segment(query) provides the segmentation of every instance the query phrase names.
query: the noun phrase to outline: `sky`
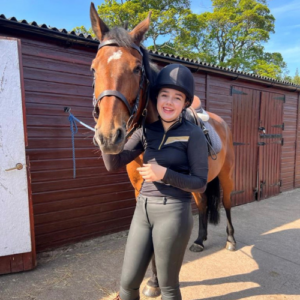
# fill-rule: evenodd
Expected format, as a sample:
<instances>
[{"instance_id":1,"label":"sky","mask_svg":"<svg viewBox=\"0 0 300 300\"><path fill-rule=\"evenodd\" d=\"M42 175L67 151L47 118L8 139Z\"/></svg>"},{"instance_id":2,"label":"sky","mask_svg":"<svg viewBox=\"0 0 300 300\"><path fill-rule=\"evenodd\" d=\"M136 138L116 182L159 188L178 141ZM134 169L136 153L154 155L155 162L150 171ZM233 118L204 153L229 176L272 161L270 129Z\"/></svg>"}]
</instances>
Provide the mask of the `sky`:
<instances>
[{"instance_id":1,"label":"sky","mask_svg":"<svg viewBox=\"0 0 300 300\"><path fill-rule=\"evenodd\" d=\"M89 11L91 0L53 0L49 1L41 0L0 0L0 15L3 14L8 18L15 17L19 20L25 20L29 22L35 21L39 24L45 24L48 26L56 27L60 29L64 28L71 31L74 27L83 25L87 28L90 28ZM275 34L271 34L270 39L264 46L266 51L271 52L280 52L283 56L284 60L287 64L290 76L294 76L297 68L300 70L300 0L267 0L270 9L275 18ZM212 10L212 5L210 0L191 0L191 8L193 12L198 13ZM100 5L103 1L94 0L95 5Z\"/></svg>"}]
</instances>

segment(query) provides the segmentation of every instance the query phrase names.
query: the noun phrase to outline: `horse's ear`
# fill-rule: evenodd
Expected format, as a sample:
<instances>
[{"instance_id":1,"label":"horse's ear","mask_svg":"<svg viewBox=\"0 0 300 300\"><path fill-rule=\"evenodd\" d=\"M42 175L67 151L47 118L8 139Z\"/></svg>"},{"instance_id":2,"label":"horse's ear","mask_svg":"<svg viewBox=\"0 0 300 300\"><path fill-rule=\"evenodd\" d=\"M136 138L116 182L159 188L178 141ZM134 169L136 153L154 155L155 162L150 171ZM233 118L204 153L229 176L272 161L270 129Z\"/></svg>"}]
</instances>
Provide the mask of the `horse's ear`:
<instances>
[{"instance_id":1,"label":"horse's ear","mask_svg":"<svg viewBox=\"0 0 300 300\"><path fill-rule=\"evenodd\" d=\"M92 28L95 34L100 42L103 40L105 33L106 33L110 30L109 29L105 23L101 20L96 10L93 2L91 2L90 11L90 16Z\"/></svg>"},{"instance_id":2,"label":"horse's ear","mask_svg":"<svg viewBox=\"0 0 300 300\"><path fill-rule=\"evenodd\" d=\"M149 29L150 25L150 20L151 14L152 12L150 11L146 19L139 23L130 33L130 34L133 39L136 45L137 44L139 46L141 42L142 41L145 34Z\"/></svg>"}]
</instances>

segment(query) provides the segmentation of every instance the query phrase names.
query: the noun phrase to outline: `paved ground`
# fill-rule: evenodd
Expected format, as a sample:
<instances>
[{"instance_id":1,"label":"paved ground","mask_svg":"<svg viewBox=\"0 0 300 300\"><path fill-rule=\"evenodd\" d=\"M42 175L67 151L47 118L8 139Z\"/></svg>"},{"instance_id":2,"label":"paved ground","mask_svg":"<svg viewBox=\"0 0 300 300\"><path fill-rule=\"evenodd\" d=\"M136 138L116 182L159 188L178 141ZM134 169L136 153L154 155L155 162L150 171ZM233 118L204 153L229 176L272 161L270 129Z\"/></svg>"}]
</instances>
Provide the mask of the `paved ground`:
<instances>
[{"instance_id":1,"label":"paved ground","mask_svg":"<svg viewBox=\"0 0 300 300\"><path fill-rule=\"evenodd\" d=\"M226 238L225 230L226 220L224 211L221 212L221 224L215 227L210 225L208 238L205 251L201 253L192 253L187 250L180 277L183 300L235 300L239 299L300 300L300 188L266 200L233 208L232 212L237 242L237 252L230 252L224 249ZM0 300L20 299L25 300L87 300L112 299L118 288L120 275L127 232L122 232L66 247L54 251L41 253L38 257L38 267L33 271L9 275L0 276ZM195 225L190 242L196 238L197 232ZM197 225L196 215L194 221Z\"/></svg>"}]
</instances>

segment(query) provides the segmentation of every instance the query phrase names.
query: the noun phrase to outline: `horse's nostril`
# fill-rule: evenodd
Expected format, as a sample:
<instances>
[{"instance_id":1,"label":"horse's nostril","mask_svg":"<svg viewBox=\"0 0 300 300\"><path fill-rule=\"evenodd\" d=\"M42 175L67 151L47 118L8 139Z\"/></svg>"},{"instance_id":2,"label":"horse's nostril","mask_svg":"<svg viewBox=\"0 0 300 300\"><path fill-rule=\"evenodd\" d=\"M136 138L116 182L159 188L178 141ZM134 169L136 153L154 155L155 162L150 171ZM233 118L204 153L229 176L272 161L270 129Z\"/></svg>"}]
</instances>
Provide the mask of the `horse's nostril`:
<instances>
[{"instance_id":1,"label":"horse's nostril","mask_svg":"<svg viewBox=\"0 0 300 300\"><path fill-rule=\"evenodd\" d=\"M114 144L117 144L123 141L123 133L122 128L121 130L120 128L116 130L114 138Z\"/></svg>"},{"instance_id":2,"label":"horse's nostril","mask_svg":"<svg viewBox=\"0 0 300 300\"><path fill-rule=\"evenodd\" d=\"M104 139L103 134L99 133L97 136L96 133L94 137L93 138L93 142L97 147L97 145L99 146L104 144Z\"/></svg>"},{"instance_id":3,"label":"horse's nostril","mask_svg":"<svg viewBox=\"0 0 300 300\"><path fill-rule=\"evenodd\" d=\"M97 140L95 136L93 138L93 144L96 146L98 146Z\"/></svg>"}]
</instances>

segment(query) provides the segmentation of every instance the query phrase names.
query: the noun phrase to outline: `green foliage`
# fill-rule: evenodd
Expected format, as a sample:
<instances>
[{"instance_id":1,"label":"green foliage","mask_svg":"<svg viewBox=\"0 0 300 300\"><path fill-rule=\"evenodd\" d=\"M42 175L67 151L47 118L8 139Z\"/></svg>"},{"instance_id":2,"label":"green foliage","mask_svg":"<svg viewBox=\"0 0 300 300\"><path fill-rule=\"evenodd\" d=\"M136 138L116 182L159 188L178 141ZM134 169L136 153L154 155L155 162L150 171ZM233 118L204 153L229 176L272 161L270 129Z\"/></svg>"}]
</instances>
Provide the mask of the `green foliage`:
<instances>
[{"instance_id":1,"label":"green foliage","mask_svg":"<svg viewBox=\"0 0 300 300\"><path fill-rule=\"evenodd\" d=\"M286 65L280 53L266 53L262 44L267 42L274 31L274 25L275 19L268 8L266 0L212 0L213 11L195 15L190 9L190 0L105 0L98 8L98 12L103 21L110 27L121 26L128 22L130 30L147 17L149 11L152 11L151 26L146 36L147 42L152 44L148 48L153 50L212 63L235 70L253 73L258 75L281 79L284 77L288 78L286 74ZM82 26L75 28L76 32L94 34Z\"/></svg>"},{"instance_id":2,"label":"green foliage","mask_svg":"<svg viewBox=\"0 0 300 300\"><path fill-rule=\"evenodd\" d=\"M94 37L95 37L95 36L91 28L88 30L84 27L86 26L78 26L74 28L73 31L77 34L81 34L79 33L86 35L90 35Z\"/></svg>"},{"instance_id":3,"label":"green foliage","mask_svg":"<svg viewBox=\"0 0 300 300\"><path fill-rule=\"evenodd\" d=\"M251 64L256 61L253 61L254 54L261 55L261 43L268 41L270 32L274 32L274 23L275 19L268 8L264 3L266 1L256 0L212 0L214 8L212 13L209 12L205 14L207 21L207 32L205 50L209 52L212 60L219 65L237 70L250 71L249 66L249 59L252 59ZM258 61L263 58L257 57Z\"/></svg>"},{"instance_id":4,"label":"green foliage","mask_svg":"<svg viewBox=\"0 0 300 300\"><path fill-rule=\"evenodd\" d=\"M150 40L152 42L154 50L159 50L157 43L158 36L161 38L166 37L171 40L177 35L181 16L189 12L190 2L189 0L129 0L125 1L109 0L105 0L97 9L100 17L106 24L110 28L117 26L123 26L128 22L128 30L132 30L135 26L147 17L149 11L152 11L151 20L151 25L149 30L147 33L145 38ZM77 32L91 32L91 30L87 30L84 26L76 27Z\"/></svg>"},{"instance_id":5,"label":"green foliage","mask_svg":"<svg viewBox=\"0 0 300 300\"><path fill-rule=\"evenodd\" d=\"M295 76L290 78L290 81L294 83L295 84L300 86L300 80L299 71L297 67L295 74Z\"/></svg>"}]
</instances>

